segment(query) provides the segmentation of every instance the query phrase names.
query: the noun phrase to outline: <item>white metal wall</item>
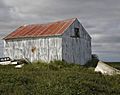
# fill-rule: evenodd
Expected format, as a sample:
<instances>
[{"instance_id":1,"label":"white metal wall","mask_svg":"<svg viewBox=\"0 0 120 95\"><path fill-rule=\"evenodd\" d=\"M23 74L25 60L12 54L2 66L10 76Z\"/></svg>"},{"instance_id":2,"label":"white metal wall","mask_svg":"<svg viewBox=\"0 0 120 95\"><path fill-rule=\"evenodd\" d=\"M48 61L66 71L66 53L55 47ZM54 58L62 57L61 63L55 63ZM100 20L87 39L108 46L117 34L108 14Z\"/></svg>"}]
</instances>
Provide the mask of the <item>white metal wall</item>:
<instances>
[{"instance_id":1,"label":"white metal wall","mask_svg":"<svg viewBox=\"0 0 120 95\"><path fill-rule=\"evenodd\" d=\"M63 60L64 60L71 63L77 63L83 65L89 60L91 60L91 39L89 35L79 22L77 19L70 27L70 28L67 29L66 32L64 32L62 44L62 56ZM79 33L80 37L78 38L71 37L75 35L74 32L74 28L79 28L80 32L79 31L80 35Z\"/></svg>"},{"instance_id":2,"label":"white metal wall","mask_svg":"<svg viewBox=\"0 0 120 95\"><path fill-rule=\"evenodd\" d=\"M58 37L47 37L45 38L38 38L22 39L17 39L6 41L4 45L5 49L4 55L7 56L11 57L13 59L17 59L25 57L29 59L31 60L29 61L40 60L46 61L48 62L52 60L62 60L62 38Z\"/></svg>"}]
</instances>

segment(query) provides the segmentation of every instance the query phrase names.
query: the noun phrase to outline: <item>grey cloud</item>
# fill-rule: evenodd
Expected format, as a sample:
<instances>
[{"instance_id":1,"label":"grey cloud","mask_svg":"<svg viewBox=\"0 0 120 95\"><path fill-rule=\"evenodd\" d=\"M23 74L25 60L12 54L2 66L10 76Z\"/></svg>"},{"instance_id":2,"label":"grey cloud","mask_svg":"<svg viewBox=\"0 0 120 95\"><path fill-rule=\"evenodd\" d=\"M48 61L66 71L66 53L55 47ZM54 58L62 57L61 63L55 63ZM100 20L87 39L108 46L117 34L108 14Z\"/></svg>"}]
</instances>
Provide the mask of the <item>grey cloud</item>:
<instances>
[{"instance_id":1,"label":"grey cloud","mask_svg":"<svg viewBox=\"0 0 120 95\"><path fill-rule=\"evenodd\" d=\"M10 11L11 7L4 4L6 3L2 2L4 1L2 0L0 2L0 22L4 22L2 23L7 22L11 20L12 20L10 13Z\"/></svg>"},{"instance_id":2,"label":"grey cloud","mask_svg":"<svg viewBox=\"0 0 120 95\"><path fill-rule=\"evenodd\" d=\"M99 36L98 40L96 37L93 41L93 42L98 43L120 43L120 35L114 35L116 36L112 35L112 33L104 35L97 35Z\"/></svg>"}]
</instances>

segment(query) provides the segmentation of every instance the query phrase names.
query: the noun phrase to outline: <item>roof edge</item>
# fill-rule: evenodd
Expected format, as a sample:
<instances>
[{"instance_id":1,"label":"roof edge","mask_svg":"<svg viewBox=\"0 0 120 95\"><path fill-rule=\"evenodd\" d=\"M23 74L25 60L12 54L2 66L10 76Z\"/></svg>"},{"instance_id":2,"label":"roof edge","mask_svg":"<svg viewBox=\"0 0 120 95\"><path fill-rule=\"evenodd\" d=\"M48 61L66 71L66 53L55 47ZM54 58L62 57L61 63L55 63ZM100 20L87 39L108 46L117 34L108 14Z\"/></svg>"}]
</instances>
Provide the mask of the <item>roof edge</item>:
<instances>
[{"instance_id":1,"label":"roof edge","mask_svg":"<svg viewBox=\"0 0 120 95\"><path fill-rule=\"evenodd\" d=\"M63 35L62 34L58 35L51 35L47 36L49 35L39 36L35 37L37 36L33 37L35 36L28 37L24 37L20 36L22 37L13 38L3 39L6 40L10 40L17 39L21 39L26 38L24 39L36 38L43 38L47 37L45 38L50 37L59 37Z\"/></svg>"},{"instance_id":2,"label":"roof edge","mask_svg":"<svg viewBox=\"0 0 120 95\"><path fill-rule=\"evenodd\" d=\"M43 26L44 24L52 24L52 23L62 22L62 21L68 21L71 20L71 23L64 30L64 32L61 33L61 34L56 34L56 35L42 35L42 36L38 36L38 37L47 37L47 36L50 37L50 36L60 36L60 35L63 35L66 30L74 23L75 20L78 20L77 18L71 18L72 19L58 20L59 21L49 22L49 23L43 23ZM8 35L2 38L3 40L8 40L8 39L17 39L17 38L31 38L35 36L26 37L24 36L24 37L11 37L11 38L9 38L9 35L11 35L11 33L15 32L18 29L22 27L24 27L24 25L21 26L14 30L16 30L10 33ZM25 26L27 26L27 25L37 25L37 24L28 24L26 25L25 23ZM38 25L39 25L39 24ZM36 36L37 37L37 36Z\"/></svg>"},{"instance_id":3,"label":"roof edge","mask_svg":"<svg viewBox=\"0 0 120 95\"><path fill-rule=\"evenodd\" d=\"M72 18L73 20L69 26L63 31L65 31L77 20L79 19L75 18ZM60 35L62 35L66 32L64 32Z\"/></svg>"}]
</instances>

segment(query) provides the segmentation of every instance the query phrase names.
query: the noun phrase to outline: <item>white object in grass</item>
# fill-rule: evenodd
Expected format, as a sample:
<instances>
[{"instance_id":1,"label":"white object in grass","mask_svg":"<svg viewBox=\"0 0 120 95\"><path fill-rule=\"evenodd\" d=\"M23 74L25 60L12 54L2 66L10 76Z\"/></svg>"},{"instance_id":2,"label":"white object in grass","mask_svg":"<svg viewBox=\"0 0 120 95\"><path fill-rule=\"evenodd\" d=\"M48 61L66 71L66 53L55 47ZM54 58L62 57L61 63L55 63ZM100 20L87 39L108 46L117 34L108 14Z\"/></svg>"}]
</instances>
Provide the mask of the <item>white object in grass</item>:
<instances>
[{"instance_id":1,"label":"white object in grass","mask_svg":"<svg viewBox=\"0 0 120 95\"><path fill-rule=\"evenodd\" d=\"M25 65L23 64L19 64L21 65L16 65L15 68L21 68Z\"/></svg>"},{"instance_id":2,"label":"white object in grass","mask_svg":"<svg viewBox=\"0 0 120 95\"><path fill-rule=\"evenodd\" d=\"M3 61L5 62L0 62L0 65L8 65L12 62L10 61Z\"/></svg>"},{"instance_id":3,"label":"white object in grass","mask_svg":"<svg viewBox=\"0 0 120 95\"><path fill-rule=\"evenodd\" d=\"M95 69L95 72L100 72L105 75L109 75L120 74L120 70L117 69L112 67L113 66L108 66L110 65L103 63L105 62L99 61Z\"/></svg>"},{"instance_id":4,"label":"white object in grass","mask_svg":"<svg viewBox=\"0 0 120 95\"><path fill-rule=\"evenodd\" d=\"M11 64L16 65L17 65L17 62L11 62Z\"/></svg>"}]
</instances>

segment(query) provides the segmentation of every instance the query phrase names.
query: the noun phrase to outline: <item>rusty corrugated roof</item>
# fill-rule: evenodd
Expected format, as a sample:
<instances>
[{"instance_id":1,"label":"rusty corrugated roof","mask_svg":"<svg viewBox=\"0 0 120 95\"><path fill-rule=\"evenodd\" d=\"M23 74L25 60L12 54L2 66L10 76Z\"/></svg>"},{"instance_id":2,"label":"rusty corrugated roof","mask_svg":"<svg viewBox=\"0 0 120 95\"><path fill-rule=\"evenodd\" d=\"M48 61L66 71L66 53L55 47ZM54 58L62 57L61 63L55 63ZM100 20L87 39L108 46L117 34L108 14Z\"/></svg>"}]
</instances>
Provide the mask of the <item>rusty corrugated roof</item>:
<instances>
[{"instance_id":1,"label":"rusty corrugated roof","mask_svg":"<svg viewBox=\"0 0 120 95\"><path fill-rule=\"evenodd\" d=\"M60 21L50 23L44 24L37 24L25 25L20 27L13 32L9 34L9 35L4 38L5 40L9 39L22 38L34 37L49 36L62 35L67 28L74 22L76 18L72 18L74 19L71 19Z\"/></svg>"}]
</instances>

